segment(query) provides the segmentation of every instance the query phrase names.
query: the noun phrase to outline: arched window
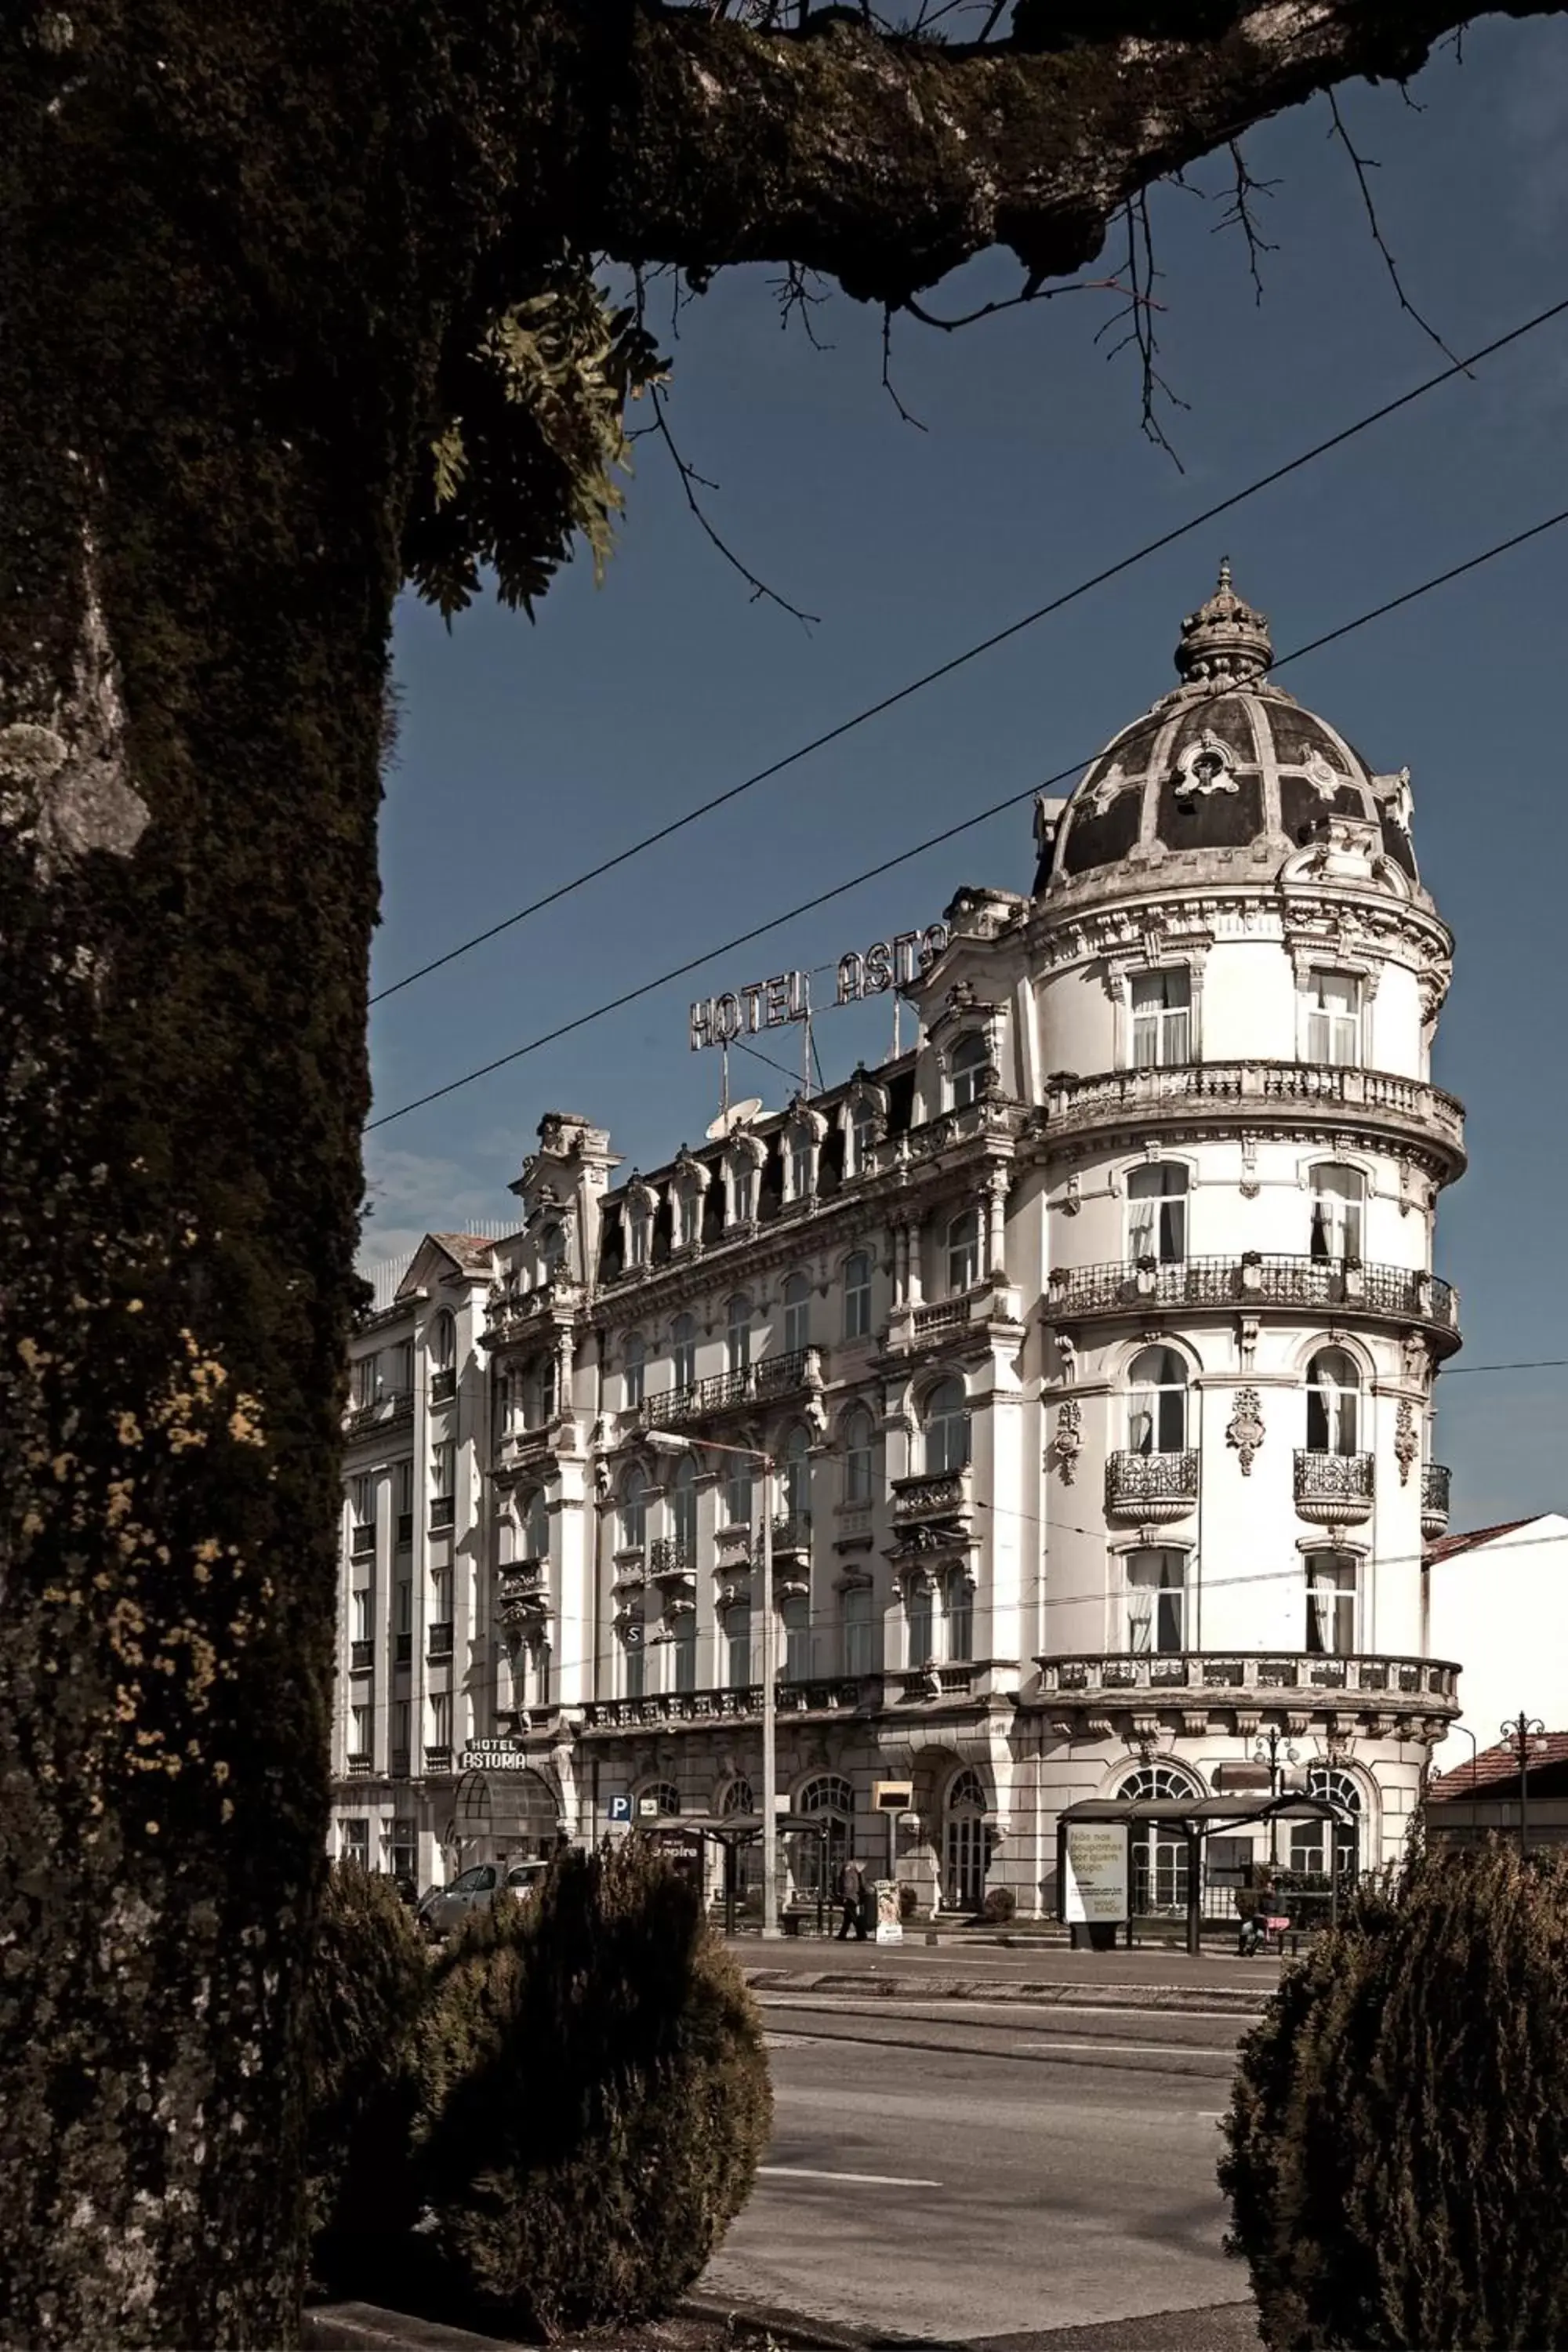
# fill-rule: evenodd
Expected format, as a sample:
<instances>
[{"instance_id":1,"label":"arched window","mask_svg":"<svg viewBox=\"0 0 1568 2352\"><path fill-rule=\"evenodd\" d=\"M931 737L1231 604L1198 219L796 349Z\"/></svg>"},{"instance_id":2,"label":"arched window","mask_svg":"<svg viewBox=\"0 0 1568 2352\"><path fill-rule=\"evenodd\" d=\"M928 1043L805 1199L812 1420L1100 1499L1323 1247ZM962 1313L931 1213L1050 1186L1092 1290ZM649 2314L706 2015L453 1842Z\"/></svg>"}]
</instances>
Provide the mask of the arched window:
<instances>
[{"instance_id":1,"label":"arched window","mask_svg":"<svg viewBox=\"0 0 1568 2352\"><path fill-rule=\"evenodd\" d=\"M806 1276L797 1273L789 1277L784 1286L783 1297L783 1345L785 1354L794 1354L804 1350L809 1343L810 1286Z\"/></svg>"},{"instance_id":2,"label":"arched window","mask_svg":"<svg viewBox=\"0 0 1568 2352\"><path fill-rule=\"evenodd\" d=\"M670 1522L673 1538L685 1566L694 1566L697 1548L697 1465L689 1454L678 1461L670 1488Z\"/></svg>"},{"instance_id":3,"label":"arched window","mask_svg":"<svg viewBox=\"0 0 1568 2352\"><path fill-rule=\"evenodd\" d=\"M789 1431L780 1459L782 1502L785 1516L799 1527L809 1527L810 1496L809 1433L798 1423Z\"/></svg>"},{"instance_id":4,"label":"arched window","mask_svg":"<svg viewBox=\"0 0 1568 2352\"><path fill-rule=\"evenodd\" d=\"M1136 1916L1185 1912L1188 1893L1188 1853L1186 1838L1180 1829L1135 1820L1131 1830L1131 1908ZM1123 1801L1197 1799L1203 1793L1193 1777L1178 1766L1164 1763L1144 1766L1126 1776L1115 1792Z\"/></svg>"},{"instance_id":5,"label":"arched window","mask_svg":"<svg viewBox=\"0 0 1568 2352\"><path fill-rule=\"evenodd\" d=\"M990 1059L986 1037L980 1032L972 1032L960 1038L952 1048L950 1064L952 1108L963 1108L973 1102L981 1092L982 1077Z\"/></svg>"},{"instance_id":6,"label":"arched window","mask_svg":"<svg viewBox=\"0 0 1568 2352\"><path fill-rule=\"evenodd\" d=\"M805 1783L791 1809L795 1813L814 1816L826 1831L826 1837L817 1831L797 1832L792 1841L791 1867L797 1893L805 1899L815 1900L818 1893L830 1899L853 1847L854 1794L852 1785L839 1775L825 1775Z\"/></svg>"},{"instance_id":7,"label":"arched window","mask_svg":"<svg viewBox=\"0 0 1568 2352\"><path fill-rule=\"evenodd\" d=\"M1152 1260L1163 1264L1179 1264L1185 1260L1188 1170L1174 1162L1159 1162L1136 1168L1128 1179L1128 1255L1132 1264Z\"/></svg>"},{"instance_id":8,"label":"arched window","mask_svg":"<svg viewBox=\"0 0 1568 2352\"><path fill-rule=\"evenodd\" d=\"M1320 1163L1310 1171L1310 1255L1315 1259L1335 1261L1358 1260L1362 1257L1365 1178L1358 1169L1331 1163Z\"/></svg>"},{"instance_id":9,"label":"arched window","mask_svg":"<svg viewBox=\"0 0 1568 2352\"><path fill-rule=\"evenodd\" d=\"M683 1313L676 1318L671 1330L672 1385L678 1391L690 1387L696 1381L696 1321L690 1314Z\"/></svg>"},{"instance_id":10,"label":"arched window","mask_svg":"<svg viewBox=\"0 0 1568 2352\"><path fill-rule=\"evenodd\" d=\"M980 1279L980 1221L978 1209L970 1209L952 1219L946 1229L946 1259L947 1286L950 1295L959 1295L975 1286Z\"/></svg>"},{"instance_id":11,"label":"arched window","mask_svg":"<svg viewBox=\"0 0 1568 2352\"><path fill-rule=\"evenodd\" d=\"M1353 1359L1342 1349L1331 1348L1320 1350L1310 1361L1307 1375L1306 1446L1308 1451L1347 1456L1360 1453L1360 1376Z\"/></svg>"},{"instance_id":12,"label":"arched window","mask_svg":"<svg viewBox=\"0 0 1568 2352\"><path fill-rule=\"evenodd\" d=\"M1185 1452L1187 1442L1187 1367L1183 1358L1173 1349L1156 1346L1141 1350L1129 1368L1128 1451L1140 1455L1173 1454Z\"/></svg>"},{"instance_id":13,"label":"arched window","mask_svg":"<svg viewBox=\"0 0 1568 2352\"><path fill-rule=\"evenodd\" d=\"M635 1410L641 1407L645 1400L646 1365L647 1353L646 1343L640 1332L633 1331L626 1335L623 1348L624 1397L626 1410Z\"/></svg>"},{"instance_id":14,"label":"arched window","mask_svg":"<svg viewBox=\"0 0 1568 2352\"><path fill-rule=\"evenodd\" d=\"M846 1261L843 1271L844 1335L847 1340L866 1337L871 1332L871 1262L868 1253L860 1251L852 1254Z\"/></svg>"},{"instance_id":15,"label":"arched window","mask_svg":"<svg viewBox=\"0 0 1568 2352\"><path fill-rule=\"evenodd\" d=\"M656 1781L647 1785L637 1793L637 1814L639 1819L650 1818L645 1811L649 1800L653 1801L658 1816L675 1816L680 1813L680 1800L679 1790L675 1784L666 1781Z\"/></svg>"},{"instance_id":16,"label":"arched window","mask_svg":"<svg viewBox=\"0 0 1568 2352\"><path fill-rule=\"evenodd\" d=\"M945 1801L943 1900L948 1908L978 1911L983 1902L989 1855L984 1820L987 1798L979 1773L967 1769L957 1775L950 1786Z\"/></svg>"},{"instance_id":17,"label":"arched window","mask_svg":"<svg viewBox=\"0 0 1568 2352\"><path fill-rule=\"evenodd\" d=\"M545 1493L541 1489L535 1491L529 1499L524 1517L524 1558L539 1561L547 1559L550 1551L550 1516Z\"/></svg>"},{"instance_id":18,"label":"arched window","mask_svg":"<svg viewBox=\"0 0 1568 2352\"><path fill-rule=\"evenodd\" d=\"M644 1548L647 1538L647 1481L640 1468L634 1465L626 1470L622 1481L619 1511L621 1548L626 1549Z\"/></svg>"},{"instance_id":19,"label":"arched window","mask_svg":"<svg viewBox=\"0 0 1568 2352\"><path fill-rule=\"evenodd\" d=\"M949 1570L944 1581L944 1603L947 1659L962 1664L972 1660L973 1653L974 1584L967 1570L961 1566Z\"/></svg>"},{"instance_id":20,"label":"arched window","mask_svg":"<svg viewBox=\"0 0 1568 2352\"><path fill-rule=\"evenodd\" d=\"M1180 1654L1184 1649L1185 1557L1181 1551L1167 1548L1150 1548L1132 1552L1126 1559L1127 1639L1129 1652L1133 1654Z\"/></svg>"},{"instance_id":21,"label":"arched window","mask_svg":"<svg viewBox=\"0 0 1568 2352\"><path fill-rule=\"evenodd\" d=\"M1300 1821L1290 1826L1289 1864L1291 1869L1327 1879L1331 1851L1335 1874L1342 1885L1353 1880L1358 1873L1363 1799L1359 1785L1349 1773L1317 1764L1307 1771L1307 1794L1333 1801L1342 1811L1334 1821Z\"/></svg>"},{"instance_id":22,"label":"arched window","mask_svg":"<svg viewBox=\"0 0 1568 2352\"><path fill-rule=\"evenodd\" d=\"M756 1809L752 1785L747 1778L733 1779L724 1791L719 1810L722 1817L737 1814L748 1815L755 1812Z\"/></svg>"},{"instance_id":23,"label":"arched window","mask_svg":"<svg viewBox=\"0 0 1568 2352\"><path fill-rule=\"evenodd\" d=\"M749 1367L751 1360L752 1307L749 1297L737 1294L729 1300L727 1307L727 1349L728 1369L731 1374L742 1371Z\"/></svg>"},{"instance_id":24,"label":"arched window","mask_svg":"<svg viewBox=\"0 0 1568 2352\"><path fill-rule=\"evenodd\" d=\"M846 1416L843 1426L844 1465L844 1503L850 1507L868 1505L872 1498L875 1436L871 1416L864 1407L856 1406Z\"/></svg>"},{"instance_id":25,"label":"arched window","mask_svg":"<svg viewBox=\"0 0 1568 2352\"><path fill-rule=\"evenodd\" d=\"M438 1370L450 1370L456 1364L456 1332L455 1318L449 1311L443 1309L433 1319L429 1344L432 1366Z\"/></svg>"},{"instance_id":26,"label":"arched window","mask_svg":"<svg viewBox=\"0 0 1568 2352\"><path fill-rule=\"evenodd\" d=\"M951 1377L939 1382L926 1397L923 1416L923 1457L926 1475L940 1475L956 1472L968 1465L970 1458L970 1412L963 1381Z\"/></svg>"}]
</instances>

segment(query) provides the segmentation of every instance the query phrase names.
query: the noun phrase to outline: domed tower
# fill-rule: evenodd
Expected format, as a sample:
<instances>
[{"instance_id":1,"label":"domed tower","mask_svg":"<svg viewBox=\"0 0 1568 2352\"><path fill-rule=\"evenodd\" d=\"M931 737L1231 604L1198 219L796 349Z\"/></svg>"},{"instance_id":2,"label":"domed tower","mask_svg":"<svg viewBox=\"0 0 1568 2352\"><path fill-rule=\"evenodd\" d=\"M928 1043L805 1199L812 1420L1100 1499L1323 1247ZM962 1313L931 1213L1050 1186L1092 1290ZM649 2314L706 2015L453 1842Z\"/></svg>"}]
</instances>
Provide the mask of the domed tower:
<instances>
[{"instance_id":1,"label":"domed tower","mask_svg":"<svg viewBox=\"0 0 1568 2352\"><path fill-rule=\"evenodd\" d=\"M1233 591L1226 563L1215 594L1182 625L1176 688L1110 742L1065 805L1044 810L1029 955L1047 1111L1049 1259L1043 1318L1045 1602L1039 1694L1048 1728L1043 1786L1047 1810L1087 1797L1267 1791L1271 1769L1292 1764L1352 1811L1361 1867L1398 1854L1428 1748L1457 1711L1455 1668L1425 1656L1421 1545L1446 1524L1447 1472L1430 1458L1433 1370L1459 1342L1456 1294L1432 1272L1435 1201L1464 1166L1461 1106L1429 1082L1430 1045L1451 972L1452 940L1417 875L1408 772L1376 773L1337 730L1270 681L1268 623ZM1176 1902L1185 1858L1154 1833L1133 1850L1149 1903ZM1327 1866L1326 1831L1304 1822L1279 1831L1279 1862Z\"/></svg>"}]
</instances>

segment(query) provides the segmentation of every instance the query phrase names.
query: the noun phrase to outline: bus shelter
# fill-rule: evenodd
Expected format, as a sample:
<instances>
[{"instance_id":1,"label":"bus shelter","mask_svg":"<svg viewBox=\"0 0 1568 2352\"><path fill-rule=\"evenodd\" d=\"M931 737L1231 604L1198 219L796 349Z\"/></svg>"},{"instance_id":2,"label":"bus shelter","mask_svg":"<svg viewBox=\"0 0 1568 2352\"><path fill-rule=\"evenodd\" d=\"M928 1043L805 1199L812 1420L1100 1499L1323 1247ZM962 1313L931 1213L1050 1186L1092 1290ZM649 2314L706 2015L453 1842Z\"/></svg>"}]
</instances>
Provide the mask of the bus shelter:
<instances>
[{"instance_id":1,"label":"bus shelter","mask_svg":"<svg viewBox=\"0 0 1568 2352\"><path fill-rule=\"evenodd\" d=\"M736 1856L742 1848L760 1843L764 1824L762 1813L733 1812L727 1814L684 1814L665 1816L643 1827L656 1832L694 1834L702 1841L711 1838L724 1854L725 1934L734 1934L736 1918ZM816 1872L816 1925L819 1935L824 1929L826 1906L826 1861L830 1816L782 1812L775 1817L776 1835L806 1834L818 1839L823 1859Z\"/></svg>"},{"instance_id":2,"label":"bus shelter","mask_svg":"<svg viewBox=\"0 0 1568 2352\"><path fill-rule=\"evenodd\" d=\"M1082 1800L1062 1811L1058 1822L1058 1916L1072 1927L1104 1931L1124 1927L1131 1945L1132 1911L1130 1849L1132 1832L1138 1825L1153 1825L1185 1840L1187 1855L1185 1937L1188 1953L1200 1952L1207 1838L1287 1820L1325 1820L1334 1822L1349 1818L1343 1807L1329 1798L1288 1791L1277 1796ZM1337 1916L1338 1873L1331 1876L1331 1924Z\"/></svg>"}]
</instances>

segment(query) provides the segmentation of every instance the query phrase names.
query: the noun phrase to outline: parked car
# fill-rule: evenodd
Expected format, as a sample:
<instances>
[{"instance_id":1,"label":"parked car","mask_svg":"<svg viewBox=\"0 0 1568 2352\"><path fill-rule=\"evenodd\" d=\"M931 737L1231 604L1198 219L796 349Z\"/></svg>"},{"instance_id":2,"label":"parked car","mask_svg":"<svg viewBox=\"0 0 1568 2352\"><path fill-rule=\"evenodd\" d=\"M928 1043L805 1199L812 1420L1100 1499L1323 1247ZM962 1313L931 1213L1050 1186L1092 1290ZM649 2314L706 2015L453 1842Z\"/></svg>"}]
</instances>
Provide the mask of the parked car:
<instances>
[{"instance_id":1,"label":"parked car","mask_svg":"<svg viewBox=\"0 0 1568 2352\"><path fill-rule=\"evenodd\" d=\"M510 1863L487 1863L472 1865L445 1887L430 1889L420 1902L416 1917L427 1935L437 1938L450 1933L473 1911L490 1907L501 1893L523 1902L531 1898L549 1866L537 1859Z\"/></svg>"}]
</instances>

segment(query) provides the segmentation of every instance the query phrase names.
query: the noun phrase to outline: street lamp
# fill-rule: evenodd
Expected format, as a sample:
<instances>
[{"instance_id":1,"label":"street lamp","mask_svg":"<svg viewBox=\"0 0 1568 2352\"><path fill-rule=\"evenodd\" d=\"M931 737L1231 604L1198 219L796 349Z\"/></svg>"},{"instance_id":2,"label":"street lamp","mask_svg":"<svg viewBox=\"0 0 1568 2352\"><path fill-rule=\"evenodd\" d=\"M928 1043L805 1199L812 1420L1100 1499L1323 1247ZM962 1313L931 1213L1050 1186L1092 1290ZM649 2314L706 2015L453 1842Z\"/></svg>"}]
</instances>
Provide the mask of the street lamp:
<instances>
[{"instance_id":1,"label":"street lamp","mask_svg":"<svg viewBox=\"0 0 1568 2352\"><path fill-rule=\"evenodd\" d=\"M694 1454L701 1450L721 1452L748 1459L761 1465L763 1486L762 1733L763 1740L763 1938L780 1937L776 1842L776 1740L775 1632L773 1587L773 1457L763 1449L722 1444L704 1439L701 1447L683 1434L655 1429L645 1432L648 1443L668 1452Z\"/></svg>"},{"instance_id":2,"label":"street lamp","mask_svg":"<svg viewBox=\"0 0 1568 2352\"><path fill-rule=\"evenodd\" d=\"M1504 1738L1513 1745L1520 1768L1521 1780L1519 1839L1521 1857L1526 1853L1528 1840L1528 1761L1532 1740L1544 1738L1544 1724L1540 1718L1529 1718L1522 1709L1516 1717L1505 1720L1500 1727Z\"/></svg>"},{"instance_id":3,"label":"street lamp","mask_svg":"<svg viewBox=\"0 0 1568 2352\"><path fill-rule=\"evenodd\" d=\"M1269 1769L1271 1799L1277 1799L1281 1790L1284 1769L1279 1761L1282 1736L1277 1727L1272 1727L1256 1742L1253 1753L1255 1762L1267 1764ZM1270 1865L1276 1866L1278 1859L1278 1817L1270 1815ZM1293 1766L1300 1760L1299 1752L1294 1744L1286 1743L1283 1751L1286 1763Z\"/></svg>"},{"instance_id":4,"label":"street lamp","mask_svg":"<svg viewBox=\"0 0 1568 2352\"><path fill-rule=\"evenodd\" d=\"M1472 1750L1469 1782L1471 1793L1470 1839L1475 1842L1477 1824L1476 1815L1477 1786L1479 1769L1479 1743L1476 1734L1461 1722L1456 1720L1448 1727L1450 1732L1459 1733L1469 1740Z\"/></svg>"}]
</instances>

